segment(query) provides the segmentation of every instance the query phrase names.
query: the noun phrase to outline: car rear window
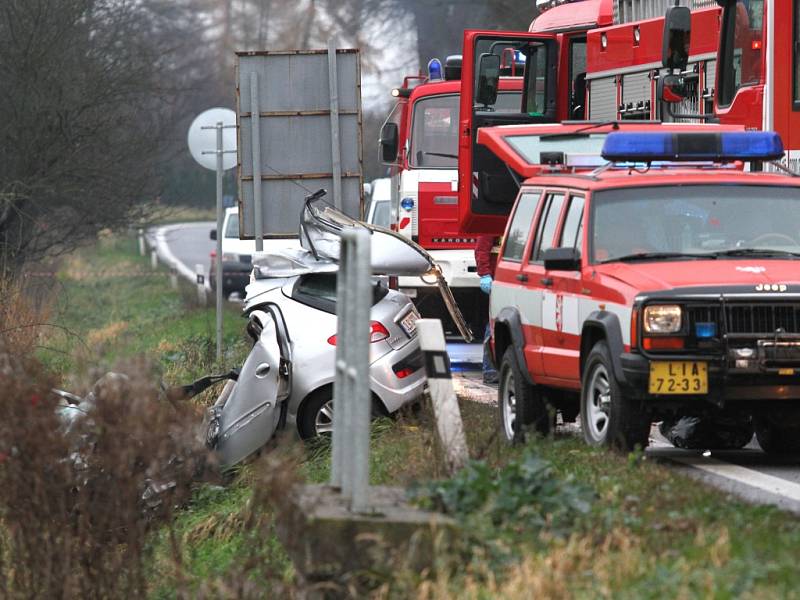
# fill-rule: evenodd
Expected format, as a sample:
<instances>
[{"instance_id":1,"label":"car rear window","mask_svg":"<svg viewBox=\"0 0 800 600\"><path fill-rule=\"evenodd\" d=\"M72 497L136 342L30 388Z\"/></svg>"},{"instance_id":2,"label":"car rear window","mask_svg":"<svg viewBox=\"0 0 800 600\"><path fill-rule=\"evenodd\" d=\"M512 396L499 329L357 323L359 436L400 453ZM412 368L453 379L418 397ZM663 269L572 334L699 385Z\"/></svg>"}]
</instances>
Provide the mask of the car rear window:
<instances>
[{"instance_id":1,"label":"car rear window","mask_svg":"<svg viewBox=\"0 0 800 600\"><path fill-rule=\"evenodd\" d=\"M291 296L294 300L330 313L336 313L337 273L315 273L302 276L297 280L292 290ZM377 282L372 285L372 305L376 304L388 294L388 290Z\"/></svg>"}]
</instances>

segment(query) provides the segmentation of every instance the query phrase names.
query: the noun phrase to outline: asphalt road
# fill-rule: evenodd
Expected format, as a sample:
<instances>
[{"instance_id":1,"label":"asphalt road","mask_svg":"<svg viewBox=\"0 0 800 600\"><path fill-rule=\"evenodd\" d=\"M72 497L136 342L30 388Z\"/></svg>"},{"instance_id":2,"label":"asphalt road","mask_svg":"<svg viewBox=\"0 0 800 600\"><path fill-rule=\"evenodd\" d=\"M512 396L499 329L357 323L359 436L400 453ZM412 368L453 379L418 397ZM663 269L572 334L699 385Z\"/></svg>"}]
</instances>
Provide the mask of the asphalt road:
<instances>
[{"instance_id":1,"label":"asphalt road","mask_svg":"<svg viewBox=\"0 0 800 600\"><path fill-rule=\"evenodd\" d=\"M719 451L685 450L672 447L654 428L651 434L651 444L646 452L646 456L685 471L690 476L751 502L775 505L800 515L800 457L782 458L768 456L760 450L755 440L744 449L735 451ZM209 254L215 247L215 242L209 239L209 232L215 225L212 221L172 225L150 232L150 238L160 242L157 246L162 262L180 262L179 271L194 282L195 264L203 264L207 272L210 263ZM496 388L483 385L479 370L468 370L456 374L454 380L459 397L477 402L496 403ZM480 344L449 344L448 349L452 356L453 363L460 363L467 368L480 360ZM568 426L564 429L580 435L579 428Z\"/></svg>"},{"instance_id":2,"label":"asphalt road","mask_svg":"<svg viewBox=\"0 0 800 600\"><path fill-rule=\"evenodd\" d=\"M160 238L164 243L158 247L160 259L165 262L179 261L191 275L181 272L194 282L195 265L202 264L206 275L210 267L210 253L216 246L216 242L210 239L209 232L216 227L216 222L196 222L171 225L159 228L150 233L151 238Z\"/></svg>"}]
</instances>

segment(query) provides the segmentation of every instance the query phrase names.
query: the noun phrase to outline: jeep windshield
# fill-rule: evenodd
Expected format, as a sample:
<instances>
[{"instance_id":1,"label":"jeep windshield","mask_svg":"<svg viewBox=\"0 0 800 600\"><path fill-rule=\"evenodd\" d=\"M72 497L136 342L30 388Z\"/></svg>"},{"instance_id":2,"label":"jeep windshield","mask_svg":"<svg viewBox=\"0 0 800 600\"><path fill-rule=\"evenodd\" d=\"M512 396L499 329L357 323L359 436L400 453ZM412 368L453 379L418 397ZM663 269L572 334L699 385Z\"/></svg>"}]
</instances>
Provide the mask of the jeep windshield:
<instances>
[{"instance_id":1,"label":"jeep windshield","mask_svg":"<svg viewBox=\"0 0 800 600\"><path fill-rule=\"evenodd\" d=\"M591 203L589 250L592 263L627 262L663 260L730 259L755 257L790 259L800 257L800 188L732 185L690 185L676 186L642 187L596 191Z\"/></svg>"}]
</instances>

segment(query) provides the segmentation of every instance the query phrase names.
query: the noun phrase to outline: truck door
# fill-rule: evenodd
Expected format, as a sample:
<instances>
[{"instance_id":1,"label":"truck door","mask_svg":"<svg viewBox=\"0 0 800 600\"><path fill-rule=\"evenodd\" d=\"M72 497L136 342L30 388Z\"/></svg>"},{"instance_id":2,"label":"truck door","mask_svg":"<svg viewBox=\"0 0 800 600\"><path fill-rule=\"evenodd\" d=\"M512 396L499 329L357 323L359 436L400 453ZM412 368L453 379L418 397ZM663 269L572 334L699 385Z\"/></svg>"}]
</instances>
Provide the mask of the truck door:
<instances>
[{"instance_id":1,"label":"truck door","mask_svg":"<svg viewBox=\"0 0 800 600\"><path fill-rule=\"evenodd\" d=\"M556 122L558 48L555 34L530 34L507 32L466 30L464 36L460 107L458 163L459 175L459 220L461 233L475 233L500 234L505 228L506 220L516 198L521 179L493 154L476 143L478 128L497 125ZM523 81L522 101L518 112L505 112L486 102L477 91L484 88L481 84L491 80L496 74L480 68L482 57L499 57L499 77L521 77Z\"/></svg>"}]
</instances>

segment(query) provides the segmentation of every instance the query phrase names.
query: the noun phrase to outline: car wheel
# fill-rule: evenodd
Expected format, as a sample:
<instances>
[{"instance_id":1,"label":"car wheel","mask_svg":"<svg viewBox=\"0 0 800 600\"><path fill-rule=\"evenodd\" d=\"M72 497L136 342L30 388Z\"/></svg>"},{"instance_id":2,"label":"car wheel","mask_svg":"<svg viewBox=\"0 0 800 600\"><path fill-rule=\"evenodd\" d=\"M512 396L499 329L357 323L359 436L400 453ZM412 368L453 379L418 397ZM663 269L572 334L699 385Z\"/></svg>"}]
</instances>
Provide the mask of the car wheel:
<instances>
[{"instance_id":1,"label":"car wheel","mask_svg":"<svg viewBox=\"0 0 800 600\"><path fill-rule=\"evenodd\" d=\"M612 447L627 451L632 450L637 446L643 448L648 445L650 425L649 419L635 402L625 396L614 376L610 352L606 341L599 341L592 349L587 357L584 368L581 393L581 425L585 441L590 445Z\"/></svg>"},{"instance_id":2,"label":"car wheel","mask_svg":"<svg viewBox=\"0 0 800 600\"><path fill-rule=\"evenodd\" d=\"M762 416L754 417L754 426L756 438L763 451L769 454L778 455L800 454L800 425L779 425L773 417L766 415Z\"/></svg>"},{"instance_id":3,"label":"car wheel","mask_svg":"<svg viewBox=\"0 0 800 600\"><path fill-rule=\"evenodd\" d=\"M298 430L302 439L309 439L321 435L331 435L333 427L333 389L331 385L327 387L313 392L309 398L304 402L300 413L297 420L298 424Z\"/></svg>"},{"instance_id":4,"label":"car wheel","mask_svg":"<svg viewBox=\"0 0 800 600\"><path fill-rule=\"evenodd\" d=\"M509 347L504 353L500 366L498 396L500 427L506 441L511 442L521 436L522 431L518 429L520 425L533 425L535 430L542 435L546 435L550 432L552 420L550 412L541 394L537 388L528 384L525 379L513 349Z\"/></svg>"}]
</instances>

